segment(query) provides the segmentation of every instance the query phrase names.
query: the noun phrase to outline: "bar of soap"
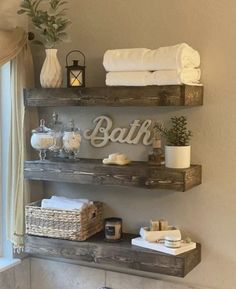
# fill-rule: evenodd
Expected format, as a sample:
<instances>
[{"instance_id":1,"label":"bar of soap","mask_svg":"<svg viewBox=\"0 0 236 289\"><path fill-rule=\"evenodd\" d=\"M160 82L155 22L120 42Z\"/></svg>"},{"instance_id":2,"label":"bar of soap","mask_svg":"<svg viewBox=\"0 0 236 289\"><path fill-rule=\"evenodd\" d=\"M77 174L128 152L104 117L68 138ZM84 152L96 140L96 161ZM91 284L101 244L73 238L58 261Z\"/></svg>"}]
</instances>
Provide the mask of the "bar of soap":
<instances>
[{"instance_id":1,"label":"bar of soap","mask_svg":"<svg viewBox=\"0 0 236 289\"><path fill-rule=\"evenodd\" d=\"M168 229L168 221L166 220L160 220L159 222L160 226L160 230L163 231L169 230Z\"/></svg>"},{"instance_id":2,"label":"bar of soap","mask_svg":"<svg viewBox=\"0 0 236 289\"><path fill-rule=\"evenodd\" d=\"M117 153L113 153L108 156L108 158L103 159L103 164L111 164L122 165L126 165L130 163L131 162L125 154Z\"/></svg>"},{"instance_id":3,"label":"bar of soap","mask_svg":"<svg viewBox=\"0 0 236 289\"><path fill-rule=\"evenodd\" d=\"M160 223L159 225L159 220L151 220L150 223L150 231L159 231Z\"/></svg>"}]
</instances>

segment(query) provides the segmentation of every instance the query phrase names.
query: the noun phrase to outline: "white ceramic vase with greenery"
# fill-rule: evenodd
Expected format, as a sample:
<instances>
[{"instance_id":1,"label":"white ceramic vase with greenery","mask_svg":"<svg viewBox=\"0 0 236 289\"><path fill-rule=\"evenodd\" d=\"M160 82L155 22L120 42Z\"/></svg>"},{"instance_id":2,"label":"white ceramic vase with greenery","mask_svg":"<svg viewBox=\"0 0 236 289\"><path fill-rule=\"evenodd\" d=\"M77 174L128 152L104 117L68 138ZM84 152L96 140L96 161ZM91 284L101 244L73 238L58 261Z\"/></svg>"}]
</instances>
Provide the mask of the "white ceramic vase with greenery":
<instances>
[{"instance_id":1,"label":"white ceramic vase with greenery","mask_svg":"<svg viewBox=\"0 0 236 289\"><path fill-rule=\"evenodd\" d=\"M24 14L28 15L31 19L36 31L38 32L38 40L34 40L34 43L38 44L42 44L46 49L46 57L41 70L40 77L40 82L42 87L47 88L56 88L61 86L62 82L62 69L57 56L57 50L55 47L60 41L64 41L68 38L65 30L70 22L65 16L65 10L64 6L66 2L63 0L23 0L20 6L21 8L18 12L18 14ZM38 7L42 4L47 4L47 7L43 10Z\"/></svg>"},{"instance_id":2,"label":"white ceramic vase with greenery","mask_svg":"<svg viewBox=\"0 0 236 289\"><path fill-rule=\"evenodd\" d=\"M165 166L169 168L182 169L190 167L191 159L191 146L188 144L192 136L192 132L187 129L187 118L183 116L177 117L176 116L171 118L172 127L169 129L163 127L163 125L157 124L153 127L156 129L166 138L165 155Z\"/></svg>"},{"instance_id":3,"label":"white ceramic vase with greenery","mask_svg":"<svg viewBox=\"0 0 236 289\"><path fill-rule=\"evenodd\" d=\"M57 56L57 49L51 49L53 48L49 49L46 49L46 57L41 70L40 75L40 82L42 87L45 88L56 88L61 87L62 81L62 69Z\"/></svg>"}]
</instances>

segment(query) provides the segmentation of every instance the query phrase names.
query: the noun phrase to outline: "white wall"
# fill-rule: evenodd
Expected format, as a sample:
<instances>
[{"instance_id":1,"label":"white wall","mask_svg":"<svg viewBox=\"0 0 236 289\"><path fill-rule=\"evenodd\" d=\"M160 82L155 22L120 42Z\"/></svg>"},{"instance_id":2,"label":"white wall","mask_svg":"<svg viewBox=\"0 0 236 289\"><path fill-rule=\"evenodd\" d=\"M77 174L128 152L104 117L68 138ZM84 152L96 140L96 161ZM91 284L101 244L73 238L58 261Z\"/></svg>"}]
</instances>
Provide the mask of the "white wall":
<instances>
[{"instance_id":1,"label":"white wall","mask_svg":"<svg viewBox=\"0 0 236 289\"><path fill-rule=\"evenodd\" d=\"M136 232L141 225L147 223L151 218L164 217L171 223L179 226L196 240L202 243L202 261L182 282L206 286L217 289L235 289L236 279L235 268L236 264L235 241L236 237L235 216L236 203L235 160L235 148L236 100L235 96L236 86L236 72L235 68L236 50L235 32L236 20L235 14L236 2L232 0L225 1L207 0L131 0L127 1L121 0L70 0L68 13L72 21L70 29L71 43L60 45L59 52L61 63L65 66L65 54L72 49L81 49L87 56L87 86L104 85L104 71L102 65L102 57L105 50L109 48L140 47L154 48L185 41L200 51L202 59L202 80L205 86L204 106L190 109L150 108L137 109L133 108L83 108L57 109L63 120L68 122L71 117L75 118L77 124L83 129L89 127L94 116L105 114L112 116L116 123L122 126L137 118L143 119L148 118L166 120L173 115L186 115L194 135L192 143L192 161L203 165L203 184L187 192L153 191L122 188L48 184L47 191L71 195L77 194L105 202L105 216L114 215L123 217L126 231ZM132 159L147 159L147 149L140 145L136 147L125 145L110 145L104 150L94 149L83 142L80 156L101 157L110 152L119 150L129 154ZM33 48L37 74L40 69L44 55L41 49ZM41 112L45 116L52 113L49 109ZM174 281L180 279L174 278L165 278Z\"/></svg>"},{"instance_id":2,"label":"white wall","mask_svg":"<svg viewBox=\"0 0 236 289\"><path fill-rule=\"evenodd\" d=\"M17 11L18 11L21 0L1 0L0 5L0 29L11 29L16 27L17 26L25 27L25 29L28 25L28 23L27 18L24 18L19 15L17 15Z\"/></svg>"}]
</instances>

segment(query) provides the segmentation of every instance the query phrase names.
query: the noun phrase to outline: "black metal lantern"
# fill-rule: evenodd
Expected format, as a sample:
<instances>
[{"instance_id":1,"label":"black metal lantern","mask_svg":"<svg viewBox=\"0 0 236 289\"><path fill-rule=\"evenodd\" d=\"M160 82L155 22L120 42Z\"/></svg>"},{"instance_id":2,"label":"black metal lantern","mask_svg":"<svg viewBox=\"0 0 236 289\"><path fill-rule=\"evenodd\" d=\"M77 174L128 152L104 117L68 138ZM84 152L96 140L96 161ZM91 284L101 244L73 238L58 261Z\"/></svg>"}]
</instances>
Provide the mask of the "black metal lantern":
<instances>
[{"instance_id":1,"label":"black metal lantern","mask_svg":"<svg viewBox=\"0 0 236 289\"><path fill-rule=\"evenodd\" d=\"M85 85L85 56L81 51L77 50L72 50L67 54L66 59L67 77L67 87L84 87ZM79 65L79 59L73 60L73 64L69 66L68 63L68 58L70 54L74 53L74 52L78 53L83 59L83 65Z\"/></svg>"}]
</instances>

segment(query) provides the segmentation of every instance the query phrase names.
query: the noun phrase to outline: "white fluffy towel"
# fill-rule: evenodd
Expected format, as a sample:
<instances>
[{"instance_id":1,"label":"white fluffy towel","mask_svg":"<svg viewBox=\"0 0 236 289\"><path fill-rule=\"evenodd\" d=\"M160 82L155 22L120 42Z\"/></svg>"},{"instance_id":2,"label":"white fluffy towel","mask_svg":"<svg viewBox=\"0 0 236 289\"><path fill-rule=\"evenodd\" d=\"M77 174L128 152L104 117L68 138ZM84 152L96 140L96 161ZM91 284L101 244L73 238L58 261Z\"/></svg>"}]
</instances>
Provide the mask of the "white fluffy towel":
<instances>
[{"instance_id":1,"label":"white fluffy towel","mask_svg":"<svg viewBox=\"0 0 236 289\"><path fill-rule=\"evenodd\" d=\"M195 85L199 84L201 73L200 69L184 69L179 71L175 70L171 70L150 72L146 71L122 72L111 72L107 73L106 78L106 86L137 86L160 85L175 85L184 84Z\"/></svg>"},{"instance_id":2,"label":"white fluffy towel","mask_svg":"<svg viewBox=\"0 0 236 289\"><path fill-rule=\"evenodd\" d=\"M103 60L103 64L106 71L110 72L119 71L145 71L168 70L177 70L185 68L194 68L199 67L200 63L200 54L186 43L182 43L174 46L164 47L154 50L144 48L122 49L109 50L105 52Z\"/></svg>"}]
</instances>

